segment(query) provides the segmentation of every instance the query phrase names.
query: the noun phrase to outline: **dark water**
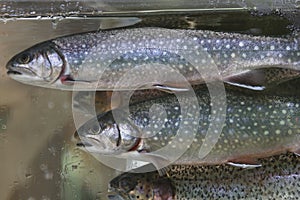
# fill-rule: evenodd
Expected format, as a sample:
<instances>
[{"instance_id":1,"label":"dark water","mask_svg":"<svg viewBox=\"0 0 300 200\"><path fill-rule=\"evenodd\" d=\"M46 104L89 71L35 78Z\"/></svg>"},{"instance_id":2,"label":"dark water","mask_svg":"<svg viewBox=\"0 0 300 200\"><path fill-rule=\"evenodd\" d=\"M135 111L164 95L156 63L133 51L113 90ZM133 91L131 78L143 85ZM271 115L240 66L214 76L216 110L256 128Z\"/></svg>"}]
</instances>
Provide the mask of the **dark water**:
<instances>
[{"instance_id":1,"label":"dark water","mask_svg":"<svg viewBox=\"0 0 300 200\"><path fill-rule=\"evenodd\" d=\"M1 161L0 168L0 199L88 199L103 198L107 190L107 184L118 172L103 165L90 155L75 148L71 138L75 130L72 114L72 92L53 90L24 85L11 80L6 74L5 65L9 58L22 50L42 41L64 35L98 30L102 26L108 27L123 26L116 18L106 18L99 14L105 8L104 16L116 14L121 15L122 7L111 7L109 1L103 1L103 4L86 1L64 3L64 6L53 4L44 3L32 1L30 4L22 2L18 4L11 2L0 2L1 16L5 16L0 23L0 157ZM250 12L235 1L230 1L226 4L222 4L218 1L212 4L208 2L197 8L207 9L203 11L186 12L182 10L176 14L169 9L188 9L186 7L195 8L188 3L184 5L178 1L170 8L168 2L162 1L159 8L153 7L155 2L137 6L136 1L131 1L123 15L130 17L130 11L135 10L132 14L133 18L126 21L124 25L133 24L138 21L133 27L145 27L150 26L170 28L203 29L218 31L245 33L255 35L261 35L285 37L293 33L293 20L280 15L269 13L262 16ZM135 12L142 8L144 10L161 10L150 14ZM46 17L50 14L64 14L69 17ZM281 90L286 91L285 87L294 87L297 83L285 86ZM212 11L213 8L223 8L216 11ZM89 17L81 17L84 13ZM154 13L163 13L158 16ZM164 14L162 9L166 9L168 7ZM42 7L49 10L43 11ZM254 6L253 2L249 7ZM248 3L252 1L242 1Z\"/></svg>"}]
</instances>

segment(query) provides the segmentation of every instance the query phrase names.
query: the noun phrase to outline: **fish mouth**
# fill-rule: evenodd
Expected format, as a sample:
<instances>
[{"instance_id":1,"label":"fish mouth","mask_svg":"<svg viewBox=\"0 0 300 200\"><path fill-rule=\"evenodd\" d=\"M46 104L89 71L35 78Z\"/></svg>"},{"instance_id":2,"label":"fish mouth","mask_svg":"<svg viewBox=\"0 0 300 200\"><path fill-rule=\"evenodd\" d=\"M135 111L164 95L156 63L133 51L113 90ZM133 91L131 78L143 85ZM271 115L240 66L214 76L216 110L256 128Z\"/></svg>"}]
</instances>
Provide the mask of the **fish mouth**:
<instances>
[{"instance_id":1,"label":"fish mouth","mask_svg":"<svg viewBox=\"0 0 300 200\"><path fill-rule=\"evenodd\" d=\"M85 142L79 142L75 145L78 147L90 147L94 145L89 144L91 143Z\"/></svg>"},{"instance_id":2,"label":"fish mouth","mask_svg":"<svg viewBox=\"0 0 300 200\"><path fill-rule=\"evenodd\" d=\"M8 70L7 73L9 75L22 75L22 73L18 71L12 70Z\"/></svg>"},{"instance_id":3,"label":"fish mouth","mask_svg":"<svg viewBox=\"0 0 300 200\"><path fill-rule=\"evenodd\" d=\"M37 76L35 72L32 70L28 68L22 67L9 67L7 72L8 75L13 76L17 75L17 76L21 75L32 76L30 77L34 76Z\"/></svg>"},{"instance_id":4,"label":"fish mouth","mask_svg":"<svg viewBox=\"0 0 300 200\"><path fill-rule=\"evenodd\" d=\"M79 147L91 147L95 146L93 144L95 141L98 145L100 144L104 149L104 144L96 138L92 137L86 137L89 139L78 139L81 137L79 137L77 132L76 132L72 139L77 140L76 142L76 146ZM91 142L89 142L85 140L89 140Z\"/></svg>"}]
</instances>

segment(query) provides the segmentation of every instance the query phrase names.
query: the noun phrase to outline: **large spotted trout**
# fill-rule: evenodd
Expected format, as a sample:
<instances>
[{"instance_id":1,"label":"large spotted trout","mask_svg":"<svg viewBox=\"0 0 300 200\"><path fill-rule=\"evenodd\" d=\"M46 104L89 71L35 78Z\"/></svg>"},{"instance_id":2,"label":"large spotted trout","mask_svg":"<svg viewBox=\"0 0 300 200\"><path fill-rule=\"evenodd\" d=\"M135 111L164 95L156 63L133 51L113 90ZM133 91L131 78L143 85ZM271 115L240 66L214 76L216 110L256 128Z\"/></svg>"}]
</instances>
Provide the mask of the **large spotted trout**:
<instances>
[{"instance_id":1,"label":"large spotted trout","mask_svg":"<svg viewBox=\"0 0 300 200\"><path fill-rule=\"evenodd\" d=\"M290 76L300 76L297 72L300 68L300 53L299 40L293 37L285 38L260 37L247 35L197 30L189 30L153 28L124 29L110 30L72 35L58 38L38 44L14 56L7 64L8 74L15 80L32 85L65 90L121 90L148 89L155 88L165 90L178 91L187 90L186 84L197 84L214 80L221 80L232 84L255 89L261 89L270 83L265 80L264 74L257 70L249 77L248 72L257 69L274 67L295 70Z\"/></svg>"},{"instance_id":2,"label":"large spotted trout","mask_svg":"<svg viewBox=\"0 0 300 200\"><path fill-rule=\"evenodd\" d=\"M262 167L253 169L243 169L225 165L215 166L205 166L193 165L189 166L183 165L175 165L171 166L167 169L167 173L163 176L159 176L158 172L136 173L124 173L113 179L110 183L110 190L115 192L116 194L109 195L109 199L137 200L138 199L148 200L153 199L169 200L176 199L178 200L183 199L222 199L226 200L241 199L296 199L299 197L300 185L300 157L290 154L261 159Z\"/></svg>"},{"instance_id":3,"label":"large spotted trout","mask_svg":"<svg viewBox=\"0 0 300 200\"><path fill-rule=\"evenodd\" d=\"M129 105L129 113L126 107L120 107L108 112L98 115L96 119L92 119L84 124L77 130L77 134L80 138L79 146L84 146L87 151L97 154L111 156L134 159L153 163L158 168L171 164L216 164L227 163L240 166L253 165L258 166L256 159L287 152L299 153L300 145L300 104L299 97L286 95L280 96L268 93L238 91L226 86L226 97L224 101L221 96L214 96L205 88L195 89L195 96L198 104L191 104L192 94L171 94L161 97Z\"/></svg>"}]
</instances>

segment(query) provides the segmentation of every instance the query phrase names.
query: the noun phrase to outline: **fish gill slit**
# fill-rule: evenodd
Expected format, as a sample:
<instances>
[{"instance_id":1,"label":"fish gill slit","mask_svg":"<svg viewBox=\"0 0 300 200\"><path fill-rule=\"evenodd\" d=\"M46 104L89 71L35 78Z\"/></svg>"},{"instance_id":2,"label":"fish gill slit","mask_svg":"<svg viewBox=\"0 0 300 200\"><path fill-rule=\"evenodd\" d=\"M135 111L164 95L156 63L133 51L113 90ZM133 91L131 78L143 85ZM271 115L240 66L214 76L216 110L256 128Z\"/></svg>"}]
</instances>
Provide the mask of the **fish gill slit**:
<instances>
[{"instance_id":1,"label":"fish gill slit","mask_svg":"<svg viewBox=\"0 0 300 200\"><path fill-rule=\"evenodd\" d=\"M118 125L116 125L116 127L118 131L118 139L116 145L117 147L121 145L121 139L122 141L121 136L120 130Z\"/></svg>"},{"instance_id":2,"label":"fish gill slit","mask_svg":"<svg viewBox=\"0 0 300 200\"><path fill-rule=\"evenodd\" d=\"M50 45L59 56L61 57L62 61L63 65L62 63L62 68L60 73L57 78L52 81L52 83L53 83L60 79L60 76L61 78L63 74L64 76L64 72L65 74L67 63L66 65L67 60L66 62L66 58L63 54L63 53L60 52L58 46L56 44L52 43Z\"/></svg>"}]
</instances>

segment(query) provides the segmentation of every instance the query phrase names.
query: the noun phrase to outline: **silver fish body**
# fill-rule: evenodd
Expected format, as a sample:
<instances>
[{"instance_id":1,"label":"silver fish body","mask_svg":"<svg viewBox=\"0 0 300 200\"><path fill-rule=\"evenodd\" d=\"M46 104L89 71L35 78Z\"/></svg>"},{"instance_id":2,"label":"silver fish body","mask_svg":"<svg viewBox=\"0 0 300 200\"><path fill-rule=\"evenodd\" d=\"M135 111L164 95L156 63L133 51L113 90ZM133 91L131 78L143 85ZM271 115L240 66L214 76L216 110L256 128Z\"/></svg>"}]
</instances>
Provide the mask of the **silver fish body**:
<instances>
[{"instance_id":1,"label":"silver fish body","mask_svg":"<svg viewBox=\"0 0 300 200\"><path fill-rule=\"evenodd\" d=\"M205 166L193 165L189 166L183 165L176 165L170 166L164 176L159 176L158 172L138 173L124 173L110 181L110 189L118 194L121 199L145 199L153 199L156 194L169 197L168 199L224 199L228 200L239 199L295 199L299 198L300 184L300 158L291 154L287 154L268 158L261 160L262 167L251 169L242 169L227 165L213 166Z\"/></svg>"},{"instance_id":2,"label":"silver fish body","mask_svg":"<svg viewBox=\"0 0 300 200\"><path fill-rule=\"evenodd\" d=\"M158 28L136 28L134 29L125 29L111 30L80 34L58 38L37 45L13 57L7 65L8 71L12 78L25 83L39 86L69 90L75 89L82 90L130 90L138 88L143 89L156 88L161 85L172 88L184 88L186 84L178 80L178 75L183 75L189 83L195 84L217 79L227 78L250 70L269 67L277 67L300 70L300 55L299 40L292 38L288 39L265 37L255 37L247 35L197 30L182 30Z\"/></svg>"},{"instance_id":3,"label":"silver fish body","mask_svg":"<svg viewBox=\"0 0 300 200\"><path fill-rule=\"evenodd\" d=\"M122 107L98 116L97 120L93 119L79 128L77 132L83 144L87 144L85 148L91 152L107 155L130 155L147 156L148 162L173 162L177 164L216 164L232 162L237 163L256 164L256 159L282 153L287 151L299 153L300 145L300 103L298 98L291 96L279 96L261 93L252 94L227 88L227 105L225 114L212 119L211 99L208 90L202 88L195 91L199 106L199 121L191 114L194 108L188 105L191 96L181 93L180 104L178 96L170 95L134 104L129 106L130 114L126 113ZM206 138L210 124L218 123L222 118L226 118L219 135ZM199 156L204 145L211 140L216 142L207 155L203 157ZM180 109L185 106L189 108L185 118ZM168 154L160 154L159 149L168 148ZM183 152L181 156L173 160L172 156L178 152ZM154 105L161 105L156 108L149 114ZM214 111L221 112L222 107Z\"/></svg>"}]
</instances>

